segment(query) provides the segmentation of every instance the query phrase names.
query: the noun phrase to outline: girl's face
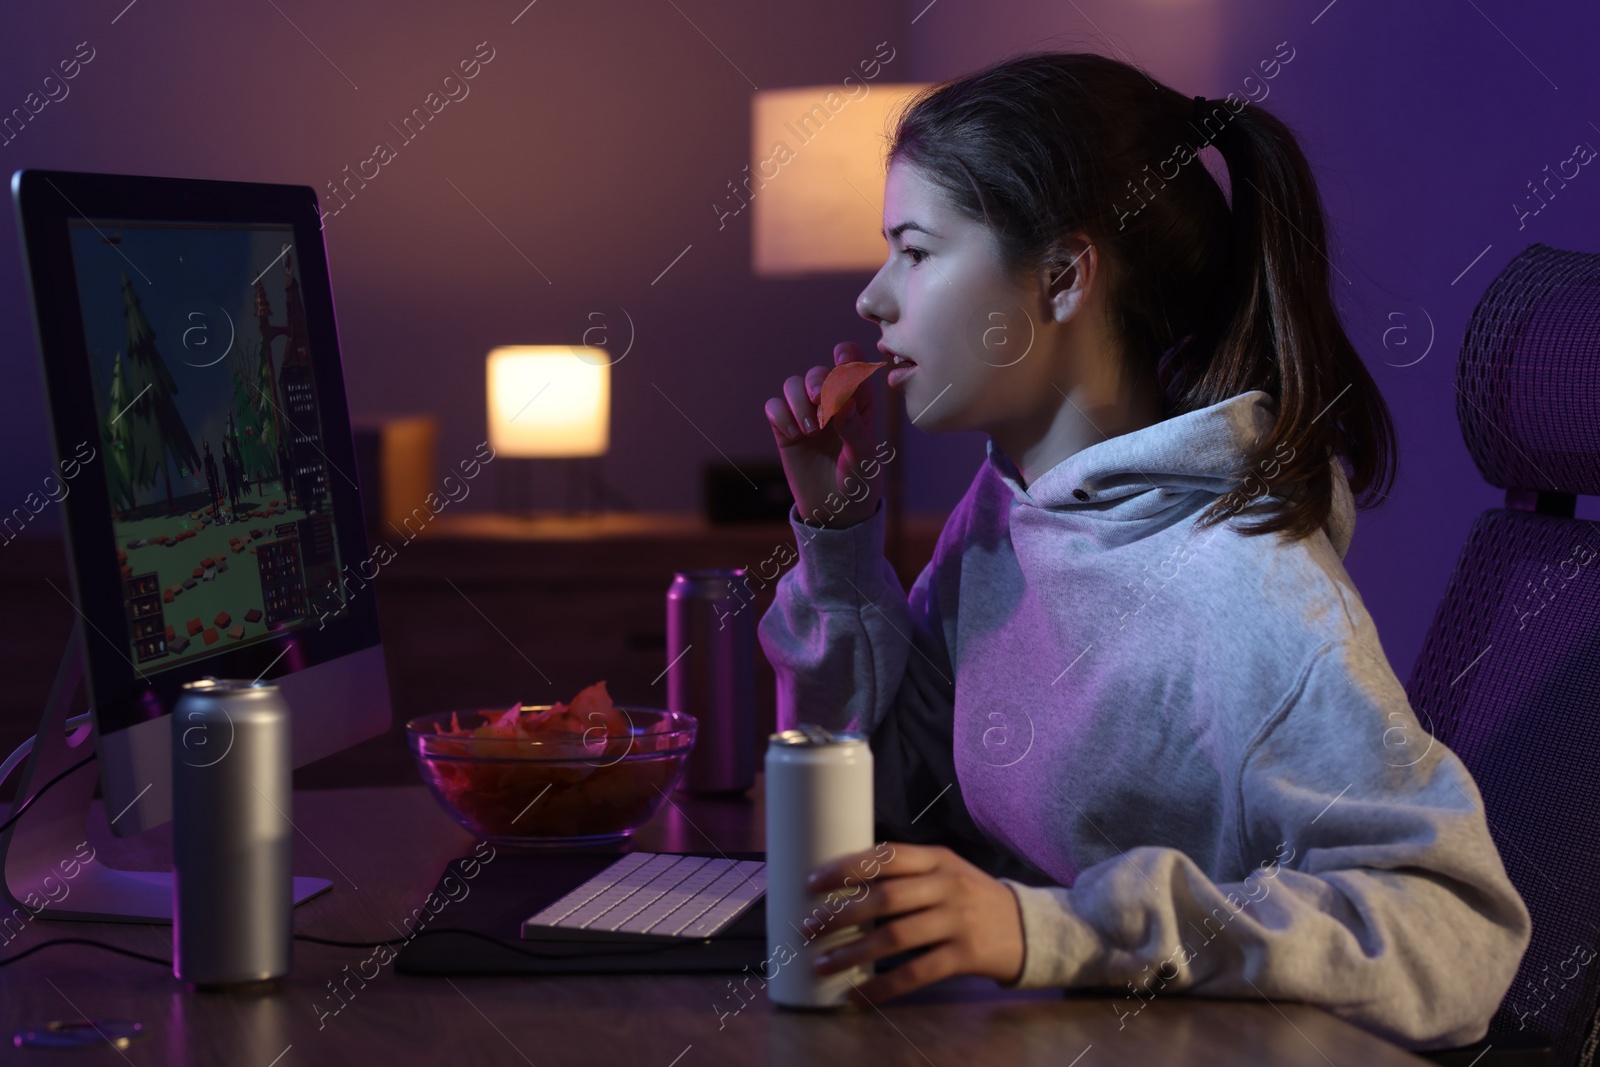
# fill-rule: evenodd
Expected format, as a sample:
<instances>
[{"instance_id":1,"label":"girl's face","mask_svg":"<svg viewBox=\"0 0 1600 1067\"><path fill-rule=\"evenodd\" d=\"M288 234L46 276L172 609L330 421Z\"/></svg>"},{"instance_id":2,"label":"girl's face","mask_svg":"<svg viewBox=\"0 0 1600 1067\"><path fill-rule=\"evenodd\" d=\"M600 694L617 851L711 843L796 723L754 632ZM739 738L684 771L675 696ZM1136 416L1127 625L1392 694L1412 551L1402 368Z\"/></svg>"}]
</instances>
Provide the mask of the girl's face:
<instances>
[{"instance_id":1,"label":"girl's face","mask_svg":"<svg viewBox=\"0 0 1600 1067\"><path fill-rule=\"evenodd\" d=\"M1052 305L1036 280L1005 274L992 230L958 211L943 191L914 166L897 160L890 166L885 189L885 236L889 244L888 259L857 299L858 314L881 325L881 345L915 362L915 367L897 370L891 362L888 385L903 392L908 417L921 429L933 432L974 429L993 432L1006 425L1046 418L1062 401L1052 381L1049 353L1055 339Z\"/></svg>"}]
</instances>

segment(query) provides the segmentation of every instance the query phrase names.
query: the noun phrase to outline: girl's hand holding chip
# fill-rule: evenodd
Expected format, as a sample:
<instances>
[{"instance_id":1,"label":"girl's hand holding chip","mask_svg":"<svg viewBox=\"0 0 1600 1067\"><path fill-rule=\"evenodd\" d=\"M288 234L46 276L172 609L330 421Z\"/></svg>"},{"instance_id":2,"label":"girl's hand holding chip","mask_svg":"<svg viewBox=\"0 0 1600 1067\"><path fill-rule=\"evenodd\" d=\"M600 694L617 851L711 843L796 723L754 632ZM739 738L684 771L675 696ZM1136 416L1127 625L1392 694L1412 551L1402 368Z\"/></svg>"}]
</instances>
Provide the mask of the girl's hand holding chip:
<instances>
[{"instance_id":1,"label":"girl's hand holding chip","mask_svg":"<svg viewBox=\"0 0 1600 1067\"><path fill-rule=\"evenodd\" d=\"M823 425L819 411L823 384L832 368L814 365L803 377L793 374L784 383L782 397L769 398L764 409L774 433L785 474L801 518L833 528L851 526L868 518L876 511L883 478L864 478L860 464L873 456L875 443L872 439L875 411L874 389L863 381L843 408ZM834 348L834 365L865 360L859 344L842 342Z\"/></svg>"}]
</instances>

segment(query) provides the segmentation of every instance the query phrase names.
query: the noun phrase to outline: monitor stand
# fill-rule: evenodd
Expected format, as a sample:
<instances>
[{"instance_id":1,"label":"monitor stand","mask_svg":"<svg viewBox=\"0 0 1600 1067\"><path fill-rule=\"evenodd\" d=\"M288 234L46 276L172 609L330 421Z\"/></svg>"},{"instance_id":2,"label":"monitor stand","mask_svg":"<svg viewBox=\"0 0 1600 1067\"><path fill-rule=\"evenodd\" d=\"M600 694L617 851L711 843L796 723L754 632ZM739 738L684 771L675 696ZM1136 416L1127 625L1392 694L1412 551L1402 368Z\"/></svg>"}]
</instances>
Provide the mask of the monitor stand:
<instances>
[{"instance_id":1,"label":"monitor stand","mask_svg":"<svg viewBox=\"0 0 1600 1067\"><path fill-rule=\"evenodd\" d=\"M36 914L55 920L163 923L172 922L174 880L171 871L124 871L106 866L96 858L84 863L79 846L87 841L87 828L99 767L92 761L51 787L12 828L0 835L5 905L11 914L0 918L0 926ZM44 784L93 751L87 723L68 737L65 730L71 704L84 678L82 622L75 623L62 657L42 723L17 785L13 813L29 794L29 788ZM294 877L294 904L298 904L331 888L328 878Z\"/></svg>"}]
</instances>

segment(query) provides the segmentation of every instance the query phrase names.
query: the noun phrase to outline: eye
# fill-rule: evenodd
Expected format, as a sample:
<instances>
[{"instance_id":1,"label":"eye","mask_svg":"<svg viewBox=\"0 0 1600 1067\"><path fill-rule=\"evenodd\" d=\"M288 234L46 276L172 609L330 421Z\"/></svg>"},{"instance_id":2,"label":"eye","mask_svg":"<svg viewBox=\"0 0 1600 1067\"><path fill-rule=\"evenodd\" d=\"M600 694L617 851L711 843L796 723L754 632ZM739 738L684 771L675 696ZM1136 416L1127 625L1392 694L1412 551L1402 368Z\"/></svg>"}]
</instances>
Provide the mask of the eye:
<instances>
[{"instance_id":1,"label":"eye","mask_svg":"<svg viewBox=\"0 0 1600 1067\"><path fill-rule=\"evenodd\" d=\"M913 266L919 264L923 259L927 258L927 253L920 249L909 246L901 250L902 254L913 257L912 262Z\"/></svg>"}]
</instances>

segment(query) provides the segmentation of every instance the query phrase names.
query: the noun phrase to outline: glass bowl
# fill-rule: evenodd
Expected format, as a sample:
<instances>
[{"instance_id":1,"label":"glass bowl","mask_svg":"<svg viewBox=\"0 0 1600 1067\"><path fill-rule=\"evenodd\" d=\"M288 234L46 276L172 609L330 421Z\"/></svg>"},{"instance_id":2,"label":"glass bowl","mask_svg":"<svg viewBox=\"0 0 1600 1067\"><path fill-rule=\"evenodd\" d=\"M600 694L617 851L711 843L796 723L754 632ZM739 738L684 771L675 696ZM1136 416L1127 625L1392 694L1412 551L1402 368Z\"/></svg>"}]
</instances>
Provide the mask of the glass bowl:
<instances>
[{"instance_id":1,"label":"glass bowl","mask_svg":"<svg viewBox=\"0 0 1600 1067\"><path fill-rule=\"evenodd\" d=\"M461 728L471 730L504 713L504 708L436 713L412 719L406 725L408 744L424 781L442 807L465 829L492 844L511 846L588 846L624 840L653 817L678 784L696 736L697 720L686 713L617 705L626 729L612 731L598 725L581 733L543 733L531 738L451 736L447 731L454 715ZM552 706L523 707L525 712L538 713Z\"/></svg>"}]
</instances>

